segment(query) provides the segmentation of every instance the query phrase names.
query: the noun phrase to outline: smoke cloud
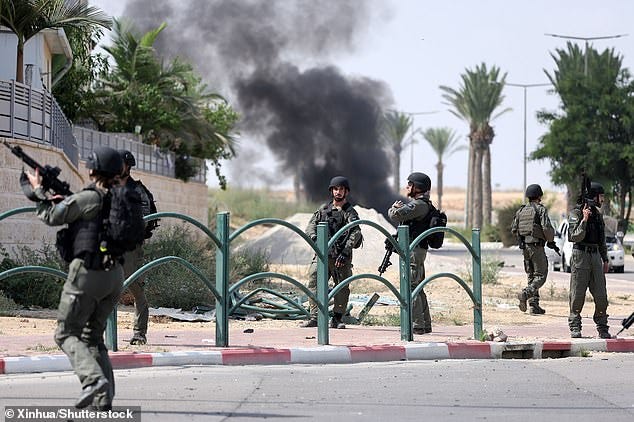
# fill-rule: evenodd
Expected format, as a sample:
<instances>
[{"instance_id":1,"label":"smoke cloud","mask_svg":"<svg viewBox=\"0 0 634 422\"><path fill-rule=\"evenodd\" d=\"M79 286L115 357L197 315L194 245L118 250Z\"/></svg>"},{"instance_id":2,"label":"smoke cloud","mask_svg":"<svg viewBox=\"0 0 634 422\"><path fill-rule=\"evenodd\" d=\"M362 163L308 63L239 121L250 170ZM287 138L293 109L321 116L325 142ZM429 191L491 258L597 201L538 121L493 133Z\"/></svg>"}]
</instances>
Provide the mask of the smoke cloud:
<instances>
[{"instance_id":1,"label":"smoke cloud","mask_svg":"<svg viewBox=\"0 0 634 422\"><path fill-rule=\"evenodd\" d=\"M190 60L212 89L227 97L243 116L240 125L241 138L265 143L279 162L280 180L298 177L308 199L318 201L325 199L330 178L337 175L347 176L350 180L354 202L384 212L395 198L386 181L391 174L391 164L379 141L379 121L381 110L390 107L393 95L383 82L360 76L345 75L331 63L339 54L351 54L370 24L388 15L377 2L349 0L210 0L202 2L178 2L167 0L133 0L128 2L124 16L129 17L141 31L146 31L167 21L168 27L157 41L156 48L168 57L180 56Z\"/></svg>"}]
</instances>

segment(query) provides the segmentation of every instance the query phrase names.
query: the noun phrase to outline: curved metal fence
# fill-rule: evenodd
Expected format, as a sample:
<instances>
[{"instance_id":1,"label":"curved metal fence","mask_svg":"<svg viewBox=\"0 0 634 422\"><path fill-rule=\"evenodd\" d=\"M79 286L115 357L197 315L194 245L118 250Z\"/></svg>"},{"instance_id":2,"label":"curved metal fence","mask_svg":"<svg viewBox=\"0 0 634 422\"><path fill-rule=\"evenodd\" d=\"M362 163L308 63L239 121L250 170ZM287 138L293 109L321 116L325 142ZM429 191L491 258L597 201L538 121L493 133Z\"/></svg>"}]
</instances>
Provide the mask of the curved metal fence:
<instances>
[{"instance_id":1,"label":"curved metal fence","mask_svg":"<svg viewBox=\"0 0 634 422\"><path fill-rule=\"evenodd\" d=\"M329 345L328 306L331 299L345 286L362 279L376 280L386 286L396 298L400 307L400 322L401 340L413 341L412 322L412 302L427 284L439 278L446 278L456 281L465 291L473 303L473 316L474 338L479 338L482 332L482 299L480 233L479 229L473 229L471 243L458 232L448 227L438 227L427 230L410 242L408 226L398 226L396 239L384 228L373 221L359 220L349 223L329 238L327 223L319 223L317 227L317 238L315 243L298 227L284 220L271 218L260 219L250 222L230 233L229 212L224 212L216 214L216 232L214 233L203 224L189 216L170 212L161 212L144 217L146 221L168 218L180 219L200 229L212 242L216 249L215 280L210 280L197 268L189 262L177 256L165 256L145 264L124 281L124 288L146 273L161 265L180 265L187 269L211 291L216 300L215 327L215 345L224 347L229 345L228 318L242 306L254 310L259 308L247 304L248 299L259 292L269 293L285 301L288 306L276 312L283 313L295 312L301 317L309 315L304 307L285 295L271 289L257 288L231 303L239 289L254 280L277 278L294 286L318 304L318 345ZM311 291L301 282L287 275L273 272L263 272L251 274L230 285L229 274L231 244L249 229L262 224L285 226L303 239L315 253L317 261L317 291ZM399 287L395 286L384 277L370 273L355 274L343 280L329 292L328 287L328 250L351 227L365 225L382 233L394 245L394 251L399 257ZM472 275L473 285L469 286L461 277L452 273L439 273L427 276L412 292L410 284L410 255L420 242L430 235L440 231L456 236L472 256ZM8 270L0 273L0 280L22 273L41 272L65 278L66 274L61 271L44 267L26 266ZM106 342L112 350L117 350L116 308L109 318L106 333ZM0 222L12 215L34 211L34 207L23 207L0 214Z\"/></svg>"}]
</instances>

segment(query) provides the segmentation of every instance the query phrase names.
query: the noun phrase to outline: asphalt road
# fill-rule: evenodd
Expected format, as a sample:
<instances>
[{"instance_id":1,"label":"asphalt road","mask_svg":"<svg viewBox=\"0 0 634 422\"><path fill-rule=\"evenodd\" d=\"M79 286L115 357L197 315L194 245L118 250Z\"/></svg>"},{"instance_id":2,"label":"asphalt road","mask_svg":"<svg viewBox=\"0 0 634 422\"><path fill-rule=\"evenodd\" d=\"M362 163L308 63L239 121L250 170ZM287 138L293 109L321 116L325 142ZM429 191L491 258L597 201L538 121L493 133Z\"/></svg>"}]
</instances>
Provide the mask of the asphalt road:
<instances>
[{"instance_id":1,"label":"asphalt road","mask_svg":"<svg viewBox=\"0 0 634 422\"><path fill-rule=\"evenodd\" d=\"M518 421L556 420L560 422L609 421L634 421L634 354L600 354L591 357L537 360L455 360L329 365L168 367L116 371L117 391L115 406L141 406L143 421L251 421L264 419L274 421L443 421L504 420ZM0 402L4 406L55 406L72 404L79 391L79 383L72 374L3 375L0 379Z\"/></svg>"},{"instance_id":2,"label":"asphalt road","mask_svg":"<svg viewBox=\"0 0 634 422\"><path fill-rule=\"evenodd\" d=\"M518 248L499 248L497 249L482 249L483 259L491 258L505 263L501 270L513 274L524 274L522 253ZM620 292L629 292L634 293L634 257L630 254L625 254L625 268L624 273L607 273L606 280L608 284L608 290L613 289ZM471 257L464 247L452 244L439 250L430 250L427 260L440 259L452 259L464 262L469 262ZM559 271L549 271L548 280L553 282L560 287L568 287L571 274Z\"/></svg>"}]
</instances>

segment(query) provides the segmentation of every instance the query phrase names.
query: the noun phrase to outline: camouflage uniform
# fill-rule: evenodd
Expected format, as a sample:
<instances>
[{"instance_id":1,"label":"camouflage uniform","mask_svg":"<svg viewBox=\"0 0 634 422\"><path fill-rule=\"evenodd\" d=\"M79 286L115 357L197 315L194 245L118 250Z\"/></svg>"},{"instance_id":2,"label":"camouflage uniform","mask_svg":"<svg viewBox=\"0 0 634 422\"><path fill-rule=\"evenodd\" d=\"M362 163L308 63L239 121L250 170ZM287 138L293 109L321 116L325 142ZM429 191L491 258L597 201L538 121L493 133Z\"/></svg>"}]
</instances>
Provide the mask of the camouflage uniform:
<instances>
[{"instance_id":1,"label":"camouflage uniform","mask_svg":"<svg viewBox=\"0 0 634 422\"><path fill-rule=\"evenodd\" d=\"M415 220L424 220L427 216L431 209L429 198L429 192L419 194L413 199L402 207L396 208L394 206L388 209L388 215L391 220L398 224L407 224ZM412 318L414 330L428 333L432 331L431 319L427 297L423 289L415 299L412 304ZM427 248L421 242L413 251L410 256L410 281L412 292L425 278L425 270L424 263L427 253Z\"/></svg>"},{"instance_id":2,"label":"camouflage uniform","mask_svg":"<svg viewBox=\"0 0 634 422\"><path fill-rule=\"evenodd\" d=\"M346 234L342 235L329 251L328 256L328 279L332 278L335 286L352 275L352 249L361 241L361 230L359 226L355 226ZM322 222L328 222L329 238L347 224L360 219L353 206L347 203L341 208L334 207L331 202L324 205L312 215L305 232L314 242L317 238L317 223ZM333 314L341 316L346 314L350 290L348 284L334 296ZM317 285L317 259L315 255L310 266L308 287L315 292ZM317 319L318 308L316 302L310 299L309 304L311 321ZM340 267L335 266L336 258L341 255L345 256L346 260L344 265Z\"/></svg>"},{"instance_id":3,"label":"camouflage uniform","mask_svg":"<svg viewBox=\"0 0 634 422\"><path fill-rule=\"evenodd\" d=\"M548 272L548 260L544 248L546 242L553 242L555 231L549 218L547 208L540 203L532 199L527 205L521 207L516 213L511 228L512 233L520 238L520 246L523 247L524 268L527 275L527 286L520 294L520 309L525 312L526 308L522 309L522 299L527 300L531 309L531 314L542 314L546 312L539 306L539 289L546 283ZM526 206L534 207L535 213L535 217L533 227L533 234L526 236L520 236L518 232L519 228L519 213Z\"/></svg>"},{"instance_id":4,"label":"camouflage uniform","mask_svg":"<svg viewBox=\"0 0 634 422\"><path fill-rule=\"evenodd\" d=\"M593 297L595 305L593 319L600 336L609 336L608 316L607 311L608 302L606 286L606 280L603 270L603 264L608 262L607 249L605 238L605 229L603 217L595 206L590 207L592 212L587 222L583 220L583 212L579 206L572 210L569 219L569 240L574 243L571 261L570 296L570 312L568 321L572 337L580 336L581 330L581 312L584 305L586 293L588 288Z\"/></svg>"},{"instance_id":5,"label":"camouflage uniform","mask_svg":"<svg viewBox=\"0 0 634 422\"><path fill-rule=\"evenodd\" d=\"M114 378L112 368L103 337L107 318L116 305L122 289L123 273L121 265L115 261L113 266L107 270L86 268L84 259L77 257L70 262L68 276L62 291L58 308L57 327L55 334L55 341L68 357L71 364L83 387L89 386L104 377L109 381L109 387L105 392L97 394L93 400L93 404L99 406L111 406L114 395ZM37 204L37 216L48 225L54 226L72 223L81 219L88 221L99 216L102 205L102 195L94 190L84 190L66 198L58 204L48 201L42 201ZM41 200L47 197L39 187L35 192Z\"/></svg>"}]
</instances>

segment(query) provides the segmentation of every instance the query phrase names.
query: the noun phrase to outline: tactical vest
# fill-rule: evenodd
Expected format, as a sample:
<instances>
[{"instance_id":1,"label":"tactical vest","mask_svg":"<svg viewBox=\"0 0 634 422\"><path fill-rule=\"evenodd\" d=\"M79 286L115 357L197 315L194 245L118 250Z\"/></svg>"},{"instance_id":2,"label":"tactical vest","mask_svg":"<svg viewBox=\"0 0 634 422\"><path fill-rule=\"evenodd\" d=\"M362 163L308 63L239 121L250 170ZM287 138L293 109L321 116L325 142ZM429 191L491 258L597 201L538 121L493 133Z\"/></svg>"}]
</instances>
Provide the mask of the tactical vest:
<instances>
[{"instance_id":1,"label":"tactical vest","mask_svg":"<svg viewBox=\"0 0 634 422\"><path fill-rule=\"evenodd\" d=\"M604 233L602 219L601 215L593 209L591 214L587 221L586 226L585 237L580 243L597 245L601 243ZM580 208L578 208L582 216L583 214Z\"/></svg>"},{"instance_id":2,"label":"tactical vest","mask_svg":"<svg viewBox=\"0 0 634 422\"><path fill-rule=\"evenodd\" d=\"M523 205L517 212L517 231L519 236L525 237L528 242L535 240L546 240L541 223L539 212L536 205L530 203L527 205Z\"/></svg>"},{"instance_id":3,"label":"tactical vest","mask_svg":"<svg viewBox=\"0 0 634 422\"><path fill-rule=\"evenodd\" d=\"M418 217L414 219L408 221L404 223L409 227L409 235L410 241L414 240L417 237L422 233L430 228L430 224L432 215L432 210L435 209L432 204L431 201L426 198L419 198L423 201L429 206L429 212L423 217ZM418 246L427 249L429 245L428 244L428 239L425 239L419 243Z\"/></svg>"},{"instance_id":4,"label":"tactical vest","mask_svg":"<svg viewBox=\"0 0 634 422\"><path fill-rule=\"evenodd\" d=\"M93 187L90 187L86 190L92 190L98 193L102 205L99 213L93 219L85 219L81 218L69 224L68 228L60 230L57 238L58 248L63 259L69 262L73 259L78 257L84 259L84 266L89 269L102 269L103 257L99 250L102 235L104 228L104 217L109 209L107 202L107 197Z\"/></svg>"},{"instance_id":5,"label":"tactical vest","mask_svg":"<svg viewBox=\"0 0 634 422\"><path fill-rule=\"evenodd\" d=\"M329 238L333 236L343 227L347 224L346 217L347 214L352 207L350 203L346 202L341 209L333 207L332 201L320 206L319 213L319 218L318 222L326 222L328 225ZM331 256L337 256L345 246L348 236L340 236L337 240L334 248L332 248L330 252ZM361 244L363 239L360 234L359 241L352 248L358 248Z\"/></svg>"}]
</instances>

